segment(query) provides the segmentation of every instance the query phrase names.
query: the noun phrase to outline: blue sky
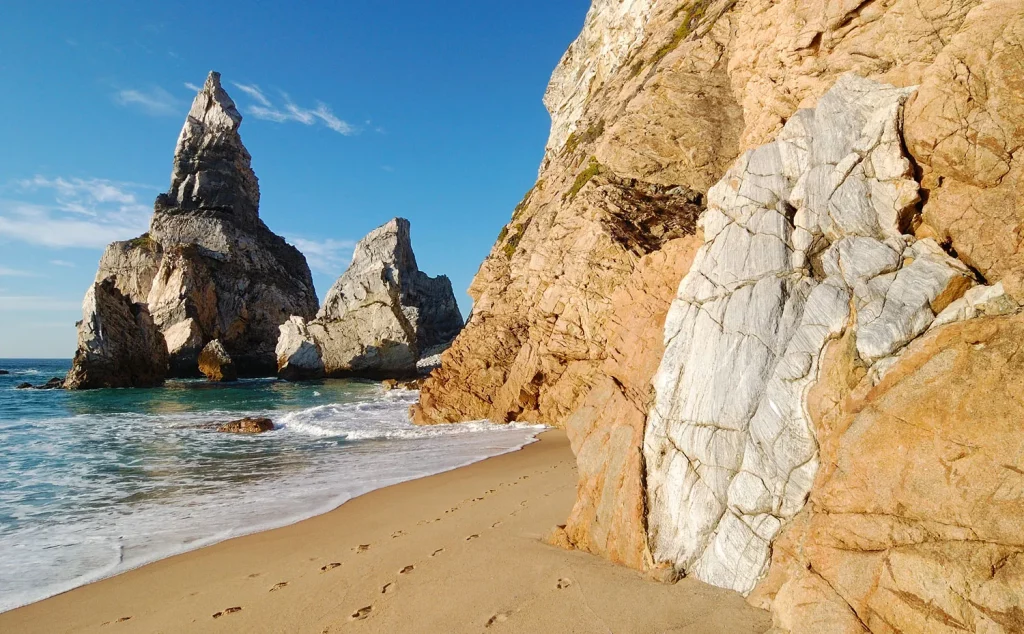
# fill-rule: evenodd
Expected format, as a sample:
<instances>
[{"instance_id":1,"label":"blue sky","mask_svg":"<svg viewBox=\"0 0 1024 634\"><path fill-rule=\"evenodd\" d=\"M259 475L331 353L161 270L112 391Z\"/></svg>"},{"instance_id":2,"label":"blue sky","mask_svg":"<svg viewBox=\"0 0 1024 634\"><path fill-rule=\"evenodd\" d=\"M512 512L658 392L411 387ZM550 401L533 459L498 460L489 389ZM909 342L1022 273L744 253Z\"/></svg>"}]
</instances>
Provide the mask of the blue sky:
<instances>
[{"instance_id":1,"label":"blue sky","mask_svg":"<svg viewBox=\"0 0 1024 634\"><path fill-rule=\"evenodd\" d=\"M452 278L464 314L471 308L466 288L516 203L533 184L550 123L541 101L549 75L583 23L589 0L435 1L392 0L386 3L349 1L293 3L249 2L81 2L7 3L0 27L0 185L0 357L71 357L75 347L74 323L104 244L145 232L154 197L168 187L174 144L192 99L210 69L218 71L244 116L241 132L261 184L261 218L307 254L320 298L347 265L355 240L396 215L410 218L419 267L432 275L443 273Z\"/></svg>"}]
</instances>

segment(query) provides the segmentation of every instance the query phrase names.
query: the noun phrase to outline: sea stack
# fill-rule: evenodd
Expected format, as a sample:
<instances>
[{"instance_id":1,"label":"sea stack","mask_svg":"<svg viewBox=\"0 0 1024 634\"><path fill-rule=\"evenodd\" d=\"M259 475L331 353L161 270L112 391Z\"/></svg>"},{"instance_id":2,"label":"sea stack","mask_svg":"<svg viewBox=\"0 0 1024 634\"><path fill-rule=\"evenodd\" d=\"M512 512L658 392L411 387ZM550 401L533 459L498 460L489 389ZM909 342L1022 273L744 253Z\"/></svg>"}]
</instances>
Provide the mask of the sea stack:
<instances>
[{"instance_id":1,"label":"sea stack","mask_svg":"<svg viewBox=\"0 0 1024 634\"><path fill-rule=\"evenodd\" d=\"M277 350L279 376L294 380L330 376L401 377L415 374L417 361L427 353L436 354L436 348L448 344L461 330L463 322L449 279L445 276L431 277L419 270L411 245L409 220L396 218L370 233L357 244L351 265L331 288L315 320L308 322L296 315L281 327Z\"/></svg>"},{"instance_id":2,"label":"sea stack","mask_svg":"<svg viewBox=\"0 0 1024 634\"><path fill-rule=\"evenodd\" d=\"M276 369L274 350L280 325L293 315L313 317L318 303L307 263L301 253L269 230L259 217L259 186L238 131L242 117L221 85L219 73L211 72L193 103L177 142L169 192L157 196L149 232L138 238L109 245L100 261L95 284L109 283L137 311L144 308L161 336L168 365L165 375L172 377L200 376L199 355L215 339L218 357L231 361L232 372L242 377L273 375ZM93 332L91 324L96 321L87 295L84 318L79 327L80 346L71 376L86 376L102 360L106 386L135 386L160 382L139 379L128 366L104 351L118 349L121 343L106 341L126 334L103 329ZM68 382L72 388L100 387L89 382ZM147 340L141 333L132 333L136 339Z\"/></svg>"}]
</instances>

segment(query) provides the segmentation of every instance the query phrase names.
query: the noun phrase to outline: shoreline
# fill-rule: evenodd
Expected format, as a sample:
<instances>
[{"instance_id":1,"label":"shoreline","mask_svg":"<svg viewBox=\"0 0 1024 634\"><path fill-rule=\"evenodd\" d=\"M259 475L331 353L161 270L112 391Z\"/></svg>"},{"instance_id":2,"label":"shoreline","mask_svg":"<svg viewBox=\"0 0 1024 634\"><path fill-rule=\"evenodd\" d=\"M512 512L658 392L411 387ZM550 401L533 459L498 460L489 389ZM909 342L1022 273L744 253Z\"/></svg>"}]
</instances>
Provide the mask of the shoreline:
<instances>
[{"instance_id":1,"label":"shoreline","mask_svg":"<svg viewBox=\"0 0 1024 634\"><path fill-rule=\"evenodd\" d=\"M538 427L524 432L530 435L500 447L492 439L487 449L479 448L471 455L454 457L449 455L447 464L420 463L410 468L406 474L386 478L382 481L369 481L344 487L344 491L335 491L311 506L309 500L297 505L293 502L284 514L269 515L265 512L253 523L231 527L204 534L193 530L192 536L180 542L167 542L161 546L134 552L126 550L127 544L121 544L115 561L85 572L75 578L56 581L42 587L24 602L0 607L0 615L70 592L85 586L112 578L167 559L183 555L228 541L256 534L285 528L332 512L355 499L381 489L441 474L485 460L519 450L538 441L537 436L546 429ZM296 491L284 488L283 493L288 500L295 497ZM244 439L258 442L264 440L253 435ZM388 442L388 438L378 438L373 440ZM276 482L279 489L286 483ZM278 420L287 420L287 413Z\"/></svg>"},{"instance_id":2,"label":"shoreline","mask_svg":"<svg viewBox=\"0 0 1024 634\"><path fill-rule=\"evenodd\" d=\"M663 631L683 626L687 632L763 632L771 625L766 613L750 606L737 594L685 579L668 586L593 556L549 546L541 540L566 517L575 497L575 463L564 431L541 432L537 441L520 449L437 474L378 489L352 499L332 511L276 529L253 533L166 558L0 614L0 632L121 632L190 631L308 632L365 631L477 632L484 628L499 631Z\"/></svg>"}]
</instances>

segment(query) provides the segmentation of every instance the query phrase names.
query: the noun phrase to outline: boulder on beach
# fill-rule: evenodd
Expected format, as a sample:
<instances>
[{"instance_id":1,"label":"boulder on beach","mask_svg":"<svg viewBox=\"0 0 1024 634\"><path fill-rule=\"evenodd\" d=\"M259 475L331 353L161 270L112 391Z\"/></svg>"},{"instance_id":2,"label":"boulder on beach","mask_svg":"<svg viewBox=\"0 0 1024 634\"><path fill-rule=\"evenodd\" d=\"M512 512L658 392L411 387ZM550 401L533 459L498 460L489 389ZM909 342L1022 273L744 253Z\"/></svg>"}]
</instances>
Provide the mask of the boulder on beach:
<instances>
[{"instance_id":1,"label":"boulder on beach","mask_svg":"<svg viewBox=\"0 0 1024 634\"><path fill-rule=\"evenodd\" d=\"M274 430L274 424L269 418L257 417L247 417L226 423L217 428L218 432L238 434L258 434Z\"/></svg>"},{"instance_id":2,"label":"boulder on beach","mask_svg":"<svg viewBox=\"0 0 1024 634\"><path fill-rule=\"evenodd\" d=\"M277 350L279 376L291 379L317 378L324 376L402 377L417 375L417 363L426 352L448 344L461 330L463 322L450 281L446 276L431 277L419 270L411 245L409 221L402 218L396 218L370 233L357 244L351 265L331 288L315 320L307 321L294 316L280 328Z\"/></svg>"},{"instance_id":3,"label":"boulder on beach","mask_svg":"<svg viewBox=\"0 0 1024 634\"><path fill-rule=\"evenodd\" d=\"M200 372L211 381L220 382L230 382L237 381L238 377L236 368L232 359L219 340L215 339L207 344L199 355L198 364Z\"/></svg>"}]
</instances>

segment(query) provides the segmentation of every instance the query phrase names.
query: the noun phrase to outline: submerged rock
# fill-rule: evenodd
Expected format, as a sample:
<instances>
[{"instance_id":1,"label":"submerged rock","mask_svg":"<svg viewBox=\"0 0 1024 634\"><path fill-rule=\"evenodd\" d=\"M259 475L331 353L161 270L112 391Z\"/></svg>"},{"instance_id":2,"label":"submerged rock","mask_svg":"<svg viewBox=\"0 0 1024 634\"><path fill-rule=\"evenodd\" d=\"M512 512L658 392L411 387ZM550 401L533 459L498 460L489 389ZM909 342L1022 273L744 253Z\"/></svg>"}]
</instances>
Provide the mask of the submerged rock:
<instances>
[{"instance_id":1,"label":"submerged rock","mask_svg":"<svg viewBox=\"0 0 1024 634\"><path fill-rule=\"evenodd\" d=\"M217 432L240 434L258 434L274 430L274 424L270 419L259 417L247 417L224 424L217 428Z\"/></svg>"},{"instance_id":2,"label":"submerged rock","mask_svg":"<svg viewBox=\"0 0 1024 634\"><path fill-rule=\"evenodd\" d=\"M32 388L32 384L28 382L23 382L19 384L18 384L15 389L28 389Z\"/></svg>"},{"instance_id":3,"label":"submerged rock","mask_svg":"<svg viewBox=\"0 0 1024 634\"><path fill-rule=\"evenodd\" d=\"M236 381L238 377L234 363L219 340L213 340L204 347L198 358L199 371L210 380L218 382L229 382Z\"/></svg>"},{"instance_id":4,"label":"submerged rock","mask_svg":"<svg viewBox=\"0 0 1024 634\"><path fill-rule=\"evenodd\" d=\"M0 369L0 375L9 375L10 373L9 371Z\"/></svg>"},{"instance_id":5,"label":"submerged rock","mask_svg":"<svg viewBox=\"0 0 1024 634\"><path fill-rule=\"evenodd\" d=\"M321 376L401 376L414 374L422 353L452 340L462 328L463 322L450 282L446 276L430 277L419 270L412 250L408 220L397 218L371 232L357 244L351 265L331 288L315 320L308 322L294 317L281 327L277 346L278 372L284 378L317 378Z\"/></svg>"},{"instance_id":6,"label":"submerged rock","mask_svg":"<svg viewBox=\"0 0 1024 634\"><path fill-rule=\"evenodd\" d=\"M382 382L382 386L385 391L398 390L409 390L414 391L419 390L423 383L424 379L420 378L404 380L394 379L387 379Z\"/></svg>"},{"instance_id":7,"label":"submerged rock","mask_svg":"<svg viewBox=\"0 0 1024 634\"><path fill-rule=\"evenodd\" d=\"M136 387L150 387L162 384L167 375L168 359L163 337L154 323L145 304L133 302L117 288L114 280L108 279L93 285L86 295L83 305L83 319L78 324L78 349L73 360L72 368L64 382L66 389L82 389Z\"/></svg>"},{"instance_id":8,"label":"submerged rock","mask_svg":"<svg viewBox=\"0 0 1024 634\"><path fill-rule=\"evenodd\" d=\"M279 326L293 314L311 319L318 306L309 269L301 253L269 230L258 216L259 190L249 154L237 133L243 118L221 85L219 74L212 71L193 103L176 145L170 191L157 197L149 232L133 240L111 244L103 254L97 274L97 284L109 280L133 303L145 306L161 334L169 357L169 376L200 376L199 356L211 341L217 340L239 376L271 376L277 371L274 352Z\"/></svg>"}]
</instances>

